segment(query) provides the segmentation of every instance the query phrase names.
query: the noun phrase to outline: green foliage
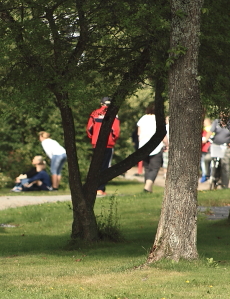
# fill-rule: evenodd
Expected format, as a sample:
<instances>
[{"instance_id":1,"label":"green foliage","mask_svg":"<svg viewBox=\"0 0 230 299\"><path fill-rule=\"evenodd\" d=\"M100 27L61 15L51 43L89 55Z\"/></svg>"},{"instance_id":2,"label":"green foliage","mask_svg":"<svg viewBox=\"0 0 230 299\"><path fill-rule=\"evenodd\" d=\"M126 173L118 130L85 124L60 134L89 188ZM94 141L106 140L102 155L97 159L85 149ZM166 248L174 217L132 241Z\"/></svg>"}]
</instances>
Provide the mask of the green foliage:
<instances>
[{"instance_id":1,"label":"green foliage","mask_svg":"<svg viewBox=\"0 0 230 299\"><path fill-rule=\"evenodd\" d=\"M8 187L11 181L11 178L10 178L6 176L1 172L0 173L0 188Z\"/></svg>"},{"instance_id":2,"label":"green foliage","mask_svg":"<svg viewBox=\"0 0 230 299\"><path fill-rule=\"evenodd\" d=\"M230 62L230 58L228 54L228 50L230 45L230 33L229 10L228 0L212 1L206 0L201 19L201 33L200 40L201 44L200 48L199 67L199 73L202 78L200 82L202 100L207 112L211 114L212 117L216 117L221 110L226 109L229 111L230 107L230 103L229 96L230 92L229 85L230 67L229 69Z\"/></svg>"},{"instance_id":3,"label":"green foliage","mask_svg":"<svg viewBox=\"0 0 230 299\"><path fill-rule=\"evenodd\" d=\"M172 48L168 51L170 55L168 59L166 61L166 67L170 67L173 63L174 65L175 60L179 59L182 56L186 54L187 50L187 48L183 46L179 45L175 48Z\"/></svg>"},{"instance_id":4,"label":"green foliage","mask_svg":"<svg viewBox=\"0 0 230 299\"><path fill-rule=\"evenodd\" d=\"M3 170L13 179L21 170L30 167L30 161L34 155L40 153L41 148L37 140L37 132L44 130L50 132L52 138L63 144L63 134L60 113L56 106L55 93L60 92L67 92L69 96L66 104L70 105L73 111L75 122L77 153L82 178L84 182L90 162L91 152L90 141L86 138L85 128L90 112L99 107L99 99L106 95L112 95L128 70L130 63L138 58L144 47L152 47L152 64L147 70L153 75L156 67L164 67L161 50L167 43L163 42L162 37L169 29L168 7L156 5L149 1L145 3L138 1L82 2L68 1L53 3L39 0L34 4L15 0L10 2L1 2L1 9L0 22L2 39L0 40L1 50L0 60L1 64L0 75L1 84L0 103L4 110L4 118L0 119L1 128L0 135L3 146L0 151L0 161ZM132 100L138 100L134 110L130 102L124 105L119 114L121 122L121 136L116 147L114 162L120 161L133 151L131 140L132 130L129 128L135 129L137 117L140 113L144 99L132 97ZM142 89L142 85L136 86L129 85L129 97L138 89ZM66 185L68 177L67 171L64 170L62 184ZM142 74L139 80L144 82L148 75Z\"/></svg>"},{"instance_id":5,"label":"green foliage","mask_svg":"<svg viewBox=\"0 0 230 299\"><path fill-rule=\"evenodd\" d=\"M19 115L17 109L11 109L0 100L0 105L2 108L0 122L0 136L1 140L0 159L0 164L3 172L10 176L13 181L20 173L30 169L33 156L38 155L43 155L49 167L49 160L44 153L39 141L37 133L44 130L51 133L51 137L63 145L63 133L61 119L59 110L51 103L44 108L31 115L26 106L20 110ZM135 150L134 149L131 138L133 132L136 128L136 124L139 118L144 114L145 108L152 99L152 86L146 84L133 96L128 99L123 105L119 113L119 117L121 124L121 135L116 145L112 163L114 164L122 160ZM83 92L75 92L71 93L71 98L82 98L82 105L73 104L73 114L75 121L76 141L79 164L82 180L85 180L89 166L92 153L92 146L86 134L86 125L89 116L92 111L100 106L100 99L103 95L100 90L97 97L92 97L90 86ZM62 173L61 188L66 189L68 186L68 167L66 163ZM96 76L94 77L100 82L101 78ZM103 91L105 95L107 90Z\"/></svg>"},{"instance_id":6,"label":"green foliage","mask_svg":"<svg viewBox=\"0 0 230 299\"><path fill-rule=\"evenodd\" d=\"M214 261L214 259L212 258L206 258L207 262L207 266L209 267L216 268L217 270L218 266L218 262Z\"/></svg>"},{"instance_id":7,"label":"green foliage","mask_svg":"<svg viewBox=\"0 0 230 299\"><path fill-rule=\"evenodd\" d=\"M9 107L4 102L0 101L0 108L2 106L0 122L0 136L1 140L0 161L2 171L13 179L21 173L27 171L31 166L31 160L36 155L42 155L49 164L49 160L46 156L38 139L38 132L45 130L51 133L52 137L62 144L63 144L63 134L61 125L60 114L57 108L51 103L49 105L46 109L39 109L34 116L31 116L27 108L27 106L20 110L20 114L17 109L9 110Z\"/></svg>"},{"instance_id":8,"label":"green foliage","mask_svg":"<svg viewBox=\"0 0 230 299\"><path fill-rule=\"evenodd\" d=\"M182 19L186 18L187 14L187 13L182 10L178 10L174 13L181 19Z\"/></svg>"},{"instance_id":9,"label":"green foliage","mask_svg":"<svg viewBox=\"0 0 230 299\"><path fill-rule=\"evenodd\" d=\"M119 221L116 194L113 194L109 199L109 203L107 208L106 205L105 200L101 199L101 211L99 215L95 217L97 217L97 222L99 234L99 238L102 240L107 240L115 242L121 241L124 239L122 235Z\"/></svg>"}]
</instances>

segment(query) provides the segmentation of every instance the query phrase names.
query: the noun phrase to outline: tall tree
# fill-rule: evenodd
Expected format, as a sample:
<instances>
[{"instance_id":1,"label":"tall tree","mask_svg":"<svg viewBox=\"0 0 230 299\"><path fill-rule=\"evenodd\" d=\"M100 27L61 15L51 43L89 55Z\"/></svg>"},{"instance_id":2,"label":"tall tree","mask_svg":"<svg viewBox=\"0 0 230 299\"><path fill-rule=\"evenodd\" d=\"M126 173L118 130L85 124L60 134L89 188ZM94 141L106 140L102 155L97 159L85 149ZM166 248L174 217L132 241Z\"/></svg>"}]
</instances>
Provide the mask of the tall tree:
<instances>
[{"instance_id":1,"label":"tall tree","mask_svg":"<svg viewBox=\"0 0 230 299\"><path fill-rule=\"evenodd\" d=\"M1 84L3 95L9 98L9 90L12 103L19 106L26 105L32 112L46 106L47 99L52 100L60 111L68 160L69 179L73 208L73 215L72 238L79 237L85 240L97 240L98 236L97 225L93 209L98 185L109 180L130 168L150 152L163 139L165 132L163 114L159 112L157 132L150 142L136 153L131 155L118 165L102 173L100 171L103 158L103 153L113 121L123 101L137 89L140 82L144 80L143 74L150 59L151 50L155 42L153 26L160 23L157 18L150 18L154 13L154 7L149 4L143 5L142 1L89 1L74 0L62 1L48 1L12 0L10 1L0 1L1 37L2 54L0 58L4 66ZM109 89L113 99L102 125L98 141L84 186L80 175L75 137L76 135L72 109L73 96L80 95L87 85L93 86L91 72L100 72L104 78L103 83L111 85ZM86 105L88 99L85 95L79 103ZM154 20L149 32L148 23L150 19ZM131 26L136 22L140 24L136 27ZM161 28L165 28L162 23Z\"/></svg>"},{"instance_id":2,"label":"tall tree","mask_svg":"<svg viewBox=\"0 0 230 299\"><path fill-rule=\"evenodd\" d=\"M194 259L198 257L196 245L197 228L196 224L197 218L197 196L198 170L200 158L201 128L202 109L199 92L198 71L198 57L200 25L200 17L203 0L171 0L171 10L172 16L170 54L168 61L169 67L169 94L170 116L170 130L169 134L170 142L169 161L163 205L157 232L153 246L148 258L149 263L164 258L169 258L177 261L181 258L188 259Z\"/></svg>"}]
</instances>

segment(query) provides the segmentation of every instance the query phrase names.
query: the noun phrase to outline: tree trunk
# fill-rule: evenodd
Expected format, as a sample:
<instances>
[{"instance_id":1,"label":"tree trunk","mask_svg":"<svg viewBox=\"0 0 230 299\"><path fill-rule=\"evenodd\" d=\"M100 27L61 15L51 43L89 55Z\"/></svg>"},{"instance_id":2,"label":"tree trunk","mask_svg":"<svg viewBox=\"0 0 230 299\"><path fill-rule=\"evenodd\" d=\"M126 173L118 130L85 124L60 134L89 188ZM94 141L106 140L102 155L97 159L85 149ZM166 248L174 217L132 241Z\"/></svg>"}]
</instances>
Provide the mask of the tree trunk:
<instances>
[{"instance_id":1,"label":"tree trunk","mask_svg":"<svg viewBox=\"0 0 230 299\"><path fill-rule=\"evenodd\" d=\"M67 154L68 167L69 171L69 182L71 194L73 209L73 215L72 234L71 236L73 239L79 237L87 241L94 241L98 239L98 233L96 220L94 212L92 207L89 203L87 199L87 194L83 192L78 162L77 157L74 122L71 108L68 105L68 94L57 93L56 95L57 103L61 113L63 127L64 133L65 146Z\"/></svg>"},{"instance_id":2,"label":"tree trunk","mask_svg":"<svg viewBox=\"0 0 230 299\"><path fill-rule=\"evenodd\" d=\"M126 170L133 166L138 161L142 159L145 154L152 151L153 146L157 146L166 134L163 114L156 113L156 117L158 125L156 133L149 143L137 152L133 154L117 165L113 166L116 170L116 171L109 169L105 170L102 174L98 174L99 165L95 166L91 169L91 174L88 178L87 183L83 188L81 180L77 156L75 137L74 121L71 108L68 105L68 94L56 93L57 105L59 107L61 114L64 133L65 146L67 154L68 167L69 171L69 182L73 208L72 239L80 238L86 241L94 241L98 239L98 233L96 220L93 208L96 196L96 191L99 183L107 181L122 173L123 169ZM109 115L107 120L110 124L105 123L108 135L109 133L108 127L112 125L112 122L116 114L114 114L112 109L113 116ZM100 161L103 157L103 150L101 154ZM159 108L160 111L164 110ZM138 152L140 152L140 157L138 153ZM99 160L98 155L97 158Z\"/></svg>"},{"instance_id":3,"label":"tree trunk","mask_svg":"<svg viewBox=\"0 0 230 299\"><path fill-rule=\"evenodd\" d=\"M82 186L77 158L77 153L76 148L74 122L71 109L68 105L68 94L54 91L57 101L57 105L60 109L64 133L65 144L67 155L69 170L69 183L71 192L73 208L73 213L72 238L80 237L85 240L97 240L98 236L97 226L95 216L93 209L96 197L96 192L98 185L105 183L122 173L128 170L145 156L149 154L160 142L166 134L165 126L164 122L163 109L159 107L159 111L156 114L157 130L154 136L146 145L117 165L106 170L101 173L100 169L103 158L103 148L105 149L109 133L113 122L122 102L130 91L128 87L133 82L135 88L139 81L139 76L144 70L146 65L149 61L149 50L147 46L141 54L139 59L134 61L130 68L129 72L125 73L122 80L115 93L111 105L110 105L103 121L96 147L85 184Z\"/></svg>"},{"instance_id":4,"label":"tree trunk","mask_svg":"<svg viewBox=\"0 0 230 299\"><path fill-rule=\"evenodd\" d=\"M197 79L198 60L200 17L200 12L202 4L202 0L196 0L192 1L184 0L171 0L172 23L171 42L171 56L168 60L172 62L169 73L170 122L169 123L170 130L169 135L169 162L167 174L163 205L154 244L148 258L148 262L152 262L165 258L169 258L177 261L181 258L188 259L196 259L198 256L196 245L197 235L197 195L198 175L200 159L202 116L202 108L199 93L199 85Z\"/></svg>"}]
</instances>

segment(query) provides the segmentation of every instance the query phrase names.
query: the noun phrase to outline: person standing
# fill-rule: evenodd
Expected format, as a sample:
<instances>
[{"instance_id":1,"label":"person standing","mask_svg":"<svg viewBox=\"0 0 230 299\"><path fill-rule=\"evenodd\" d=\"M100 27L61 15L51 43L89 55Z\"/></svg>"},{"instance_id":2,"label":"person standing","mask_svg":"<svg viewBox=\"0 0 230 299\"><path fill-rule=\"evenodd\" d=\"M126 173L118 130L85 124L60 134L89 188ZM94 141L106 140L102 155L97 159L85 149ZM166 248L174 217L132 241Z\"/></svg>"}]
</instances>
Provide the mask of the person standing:
<instances>
[{"instance_id":1,"label":"person standing","mask_svg":"<svg viewBox=\"0 0 230 299\"><path fill-rule=\"evenodd\" d=\"M145 179L144 192L148 192L152 193L153 184L156 178L163 161L163 151L164 143L167 148L168 144L167 135L163 140L147 157L143 159L143 163L145 171ZM140 119L137 123L138 128L139 144L139 148L145 145L151 138L155 134L156 130L155 108L155 104L153 102L148 105L146 110L146 114L140 118Z\"/></svg>"},{"instance_id":2,"label":"person standing","mask_svg":"<svg viewBox=\"0 0 230 299\"><path fill-rule=\"evenodd\" d=\"M112 100L108 97L103 97L101 100L101 106L100 108L93 111L88 119L87 128L86 127L88 137L91 139L91 143L93 148L97 147L96 146L101 126L103 120L109 105L110 105L111 101ZM108 168L109 168L111 161L113 153L113 150L117 140L119 138L120 132L120 122L117 116L114 120L108 139L107 146L105 152L101 170L102 171ZM97 196L104 196L106 195L105 190L105 184L98 186L97 192Z\"/></svg>"},{"instance_id":3,"label":"person standing","mask_svg":"<svg viewBox=\"0 0 230 299\"><path fill-rule=\"evenodd\" d=\"M222 119L227 117L222 112L220 115L220 119L215 119L212 125L210 130L202 140L203 145L204 144L208 142L208 140L213 133L215 133L214 137L213 138L213 144L220 145L226 144L226 148L225 153L223 158L221 158L221 179L223 187L224 188L228 188L229 184L229 179L230 169L229 165L230 161L230 132L225 121Z\"/></svg>"},{"instance_id":4,"label":"person standing","mask_svg":"<svg viewBox=\"0 0 230 299\"><path fill-rule=\"evenodd\" d=\"M202 175L200 181L200 183L205 183L203 182L207 181L210 176L210 159L212 159L208 157L210 157L210 145L211 143L209 141L205 143L202 143L201 150L201 169ZM204 139L205 140L207 133L210 131L211 127L211 121L209 118L205 118L203 123L202 140Z\"/></svg>"},{"instance_id":5,"label":"person standing","mask_svg":"<svg viewBox=\"0 0 230 299\"><path fill-rule=\"evenodd\" d=\"M49 133L44 131L40 131L42 132L39 132L39 139L44 150L47 156L50 158L51 162L51 166L52 184L53 190L58 190L61 179L61 172L64 164L67 158L66 154L66 150L55 140L51 139Z\"/></svg>"}]
</instances>

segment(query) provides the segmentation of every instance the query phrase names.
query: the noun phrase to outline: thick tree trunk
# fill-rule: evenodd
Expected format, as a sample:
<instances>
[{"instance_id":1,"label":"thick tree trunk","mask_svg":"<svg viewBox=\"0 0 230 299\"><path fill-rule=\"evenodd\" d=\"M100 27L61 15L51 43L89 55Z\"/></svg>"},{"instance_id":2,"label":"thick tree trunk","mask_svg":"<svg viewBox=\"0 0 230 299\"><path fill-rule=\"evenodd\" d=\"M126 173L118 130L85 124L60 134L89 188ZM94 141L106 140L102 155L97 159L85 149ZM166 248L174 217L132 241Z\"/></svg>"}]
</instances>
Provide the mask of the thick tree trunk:
<instances>
[{"instance_id":1,"label":"thick tree trunk","mask_svg":"<svg viewBox=\"0 0 230 299\"><path fill-rule=\"evenodd\" d=\"M71 235L73 239L79 237L87 241L94 241L98 239L98 233L96 220L94 212L92 207L89 203L87 199L87 194L83 192L78 162L77 159L77 155L75 137L75 133L74 122L71 108L68 105L68 94L57 93L56 95L58 106L60 110L61 114L64 133L65 146L67 154L68 167L69 171L69 182L71 194L73 209L73 214L72 235Z\"/></svg>"},{"instance_id":2,"label":"thick tree trunk","mask_svg":"<svg viewBox=\"0 0 230 299\"><path fill-rule=\"evenodd\" d=\"M169 72L170 121L169 144L169 161L163 205L157 232L153 246L147 261L152 262L164 258L169 258L177 261L181 258L188 259L196 259L198 256L196 245L197 233L197 196L198 172L200 160L201 130L202 109L199 94L199 88L197 78L199 39L200 12L202 4L202 0L196 0L192 1L184 0L171 0L172 22L171 45L172 54L170 58L174 61Z\"/></svg>"}]
</instances>

